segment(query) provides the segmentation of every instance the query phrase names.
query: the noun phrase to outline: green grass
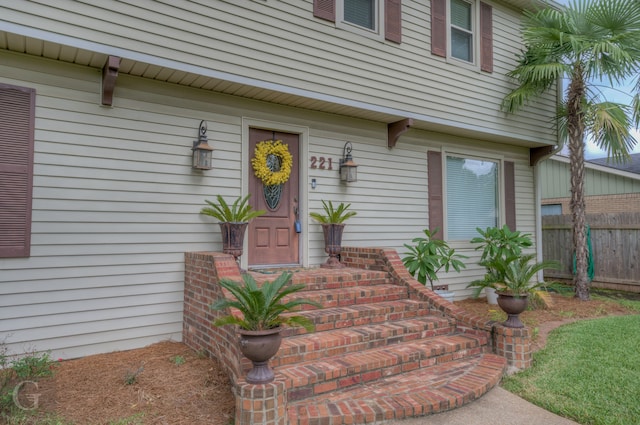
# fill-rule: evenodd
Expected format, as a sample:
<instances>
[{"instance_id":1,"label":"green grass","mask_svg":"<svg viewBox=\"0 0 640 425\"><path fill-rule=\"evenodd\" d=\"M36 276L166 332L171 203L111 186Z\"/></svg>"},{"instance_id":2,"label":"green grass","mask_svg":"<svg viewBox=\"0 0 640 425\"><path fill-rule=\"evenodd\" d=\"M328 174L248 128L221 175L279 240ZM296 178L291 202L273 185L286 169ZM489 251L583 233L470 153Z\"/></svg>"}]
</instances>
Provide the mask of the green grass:
<instances>
[{"instance_id":1,"label":"green grass","mask_svg":"<svg viewBox=\"0 0 640 425\"><path fill-rule=\"evenodd\" d=\"M532 368L504 379L503 387L547 410L572 419L584 425L627 425L640 423L640 349L640 314L582 321L561 327L550 333L546 347L535 355ZM633 308L640 309L640 301L628 301Z\"/></svg>"}]
</instances>

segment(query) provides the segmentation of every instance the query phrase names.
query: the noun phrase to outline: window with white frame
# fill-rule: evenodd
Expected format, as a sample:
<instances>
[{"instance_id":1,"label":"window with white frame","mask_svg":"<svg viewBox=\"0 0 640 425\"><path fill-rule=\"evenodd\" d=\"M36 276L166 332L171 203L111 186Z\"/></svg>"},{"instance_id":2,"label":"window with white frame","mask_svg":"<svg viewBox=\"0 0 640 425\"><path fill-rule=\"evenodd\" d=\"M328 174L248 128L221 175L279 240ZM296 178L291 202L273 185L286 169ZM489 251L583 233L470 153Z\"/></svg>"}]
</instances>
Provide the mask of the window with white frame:
<instances>
[{"instance_id":1,"label":"window with white frame","mask_svg":"<svg viewBox=\"0 0 640 425\"><path fill-rule=\"evenodd\" d=\"M468 241L477 235L476 228L484 228L498 226L500 221L500 197L499 161L466 157L454 154L446 155L445 172L446 198L446 218L447 240L456 241Z\"/></svg>"},{"instance_id":2,"label":"window with white frame","mask_svg":"<svg viewBox=\"0 0 640 425\"><path fill-rule=\"evenodd\" d=\"M337 21L338 25L344 28L369 35L382 36L383 34L382 24L383 20L380 18L384 16L384 0L337 0L337 9L338 17Z\"/></svg>"},{"instance_id":3,"label":"window with white frame","mask_svg":"<svg viewBox=\"0 0 640 425\"><path fill-rule=\"evenodd\" d=\"M449 56L472 64L476 62L475 57L477 35L476 10L476 4L474 0L469 1L465 0L449 0L449 31L450 49Z\"/></svg>"}]
</instances>

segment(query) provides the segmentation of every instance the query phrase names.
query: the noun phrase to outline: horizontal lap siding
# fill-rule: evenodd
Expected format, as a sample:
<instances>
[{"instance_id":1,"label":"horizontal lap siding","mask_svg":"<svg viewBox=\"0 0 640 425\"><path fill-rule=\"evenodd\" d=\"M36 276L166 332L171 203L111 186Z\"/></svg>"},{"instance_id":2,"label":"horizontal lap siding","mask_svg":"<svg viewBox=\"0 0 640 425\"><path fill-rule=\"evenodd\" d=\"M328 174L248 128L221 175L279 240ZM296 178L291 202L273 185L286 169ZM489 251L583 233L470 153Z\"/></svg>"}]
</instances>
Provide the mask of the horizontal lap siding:
<instances>
[{"instance_id":1,"label":"horizontal lap siding","mask_svg":"<svg viewBox=\"0 0 640 425\"><path fill-rule=\"evenodd\" d=\"M532 180L526 149L411 130L392 151L387 148L386 125L245 100L121 75L116 86L113 109L99 106L100 75L95 70L14 54L0 53L0 81L36 88L36 129L32 255L28 259L0 260L0 333L11 335L10 342L17 351L27 342L39 349L53 349L56 357L68 357L144 345L164 338L180 339L184 251L220 250L220 235L214 221L198 214L204 199L219 193L230 198L241 193L241 159L242 117L309 127L308 156L332 157L334 170L309 169L309 158L302 158L302 172L317 180L317 189L308 189L308 207L301 218L308 221L308 211L321 209L321 199L350 202L358 215L347 223L345 245L393 247L404 253L403 244L418 236L428 223L427 204L426 149L445 145L488 152L505 151L505 159L516 161L517 219L528 229L533 229ZM201 118L208 121L210 143L214 146L214 169L200 174L190 169L190 148ZM338 163L346 140L353 143L353 156L358 167L358 182L346 185L339 182ZM309 222L309 263L315 266L325 260L320 225ZM482 275L481 269L471 266L461 274L442 277L461 294L466 283Z\"/></svg>"},{"instance_id":2,"label":"horizontal lap siding","mask_svg":"<svg viewBox=\"0 0 640 425\"><path fill-rule=\"evenodd\" d=\"M59 64L8 53L0 63L0 81L36 88L36 118L32 250L30 259L0 261L0 334L6 334L14 352L22 350L26 344L35 348L53 350L56 357L73 357L103 351L136 347L160 340L182 338L183 260L185 251L215 249L221 239L214 222L199 214L204 199L216 193L231 196L240 191L240 118L211 112L203 101L179 99L179 91L166 89L177 97L148 94L137 81L118 80L116 108L104 108L99 105L100 74L91 69ZM200 119L208 119L210 142L215 145L215 170L203 173L191 172L190 150Z\"/></svg>"},{"instance_id":3,"label":"horizontal lap siding","mask_svg":"<svg viewBox=\"0 0 640 425\"><path fill-rule=\"evenodd\" d=\"M430 54L430 19L429 1L403 1L403 44L383 42L335 28L334 24L312 17L312 0L284 0L276 2L148 2L98 2L74 3L75 15L65 11L66 3L36 6L27 2L12 3L7 9L5 19L26 25L52 30L83 39L112 46L125 46L130 50L237 75L385 107L395 108L488 131L508 132L538 141L556 143L549 125L554 104L553 93L518 116L506 115L499 110L500 101L511 88L504 74L515 65L515 55L519 50L519 15L514 10L497 5L493 6L494 38L494 72L489 74L455 65ZM37 15L29 17L19 9Z\"/></svg>"}]
</instances>

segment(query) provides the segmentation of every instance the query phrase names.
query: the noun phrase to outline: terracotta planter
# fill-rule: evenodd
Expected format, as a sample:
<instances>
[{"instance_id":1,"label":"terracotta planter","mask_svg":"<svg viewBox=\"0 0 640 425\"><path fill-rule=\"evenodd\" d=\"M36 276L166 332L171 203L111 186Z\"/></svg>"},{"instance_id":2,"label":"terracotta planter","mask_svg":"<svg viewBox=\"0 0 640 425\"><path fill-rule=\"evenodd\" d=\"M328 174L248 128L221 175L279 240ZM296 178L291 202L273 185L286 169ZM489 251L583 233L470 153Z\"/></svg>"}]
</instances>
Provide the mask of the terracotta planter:
<instances>
[{"instance_id":1,"label":"terracotta planter","mask_svg":"<svg viewBox=\"0 0 640 425\"><path fill-rule=\"evenodd\" d=\"M320 266L324 268L341 268L346 267L339 261L338 257L341 252L341 248L342 236L345 224L330 224L324 223L322 226L324 235L325 247L325 251L329 256L328 260Z\"/></svg>"},{"instance_id":2,"label":"terracotta planter","mask_svg":"<svg viewBox=\"0 0 640 425\"><path fill-rule=\"evenodd\" d=\"M243 245L245 232L249 222L221 222L219 223L221 231L223 246L223 252L234 256L235 260L238 261L238 259L243 253Z\"/></svg>"},{"instance_id":3,"label":"terracotta planter","mask_svg":"<svg viewBox=\"0 0 640 425\"><path fill-rule=\"evenodd\" d=\"M259 331L250 331L241 329L237 332L240 334L240 349L243 355L253 362L253 368L247 373L246 382L253 384L264 384L273 381L275 377L273 371L268 365L268 361L278 352L282 339L280 332L281 328L277 328Z\"/></svg>"},{"instance_id":4,"label":"terracotta planter","mask_svg":"<svg viewBox=\"0 0 640 425\"><path fill-rule=\"evenodd\" d=\"M523 328L524 324L519 320L519 314L526 310L528 302L528 294L515 295L510 293L498 292L498 304L500 307L508 316L507 320L503 324L504 326L512 328Z\"/></svg>"}]
</instances>

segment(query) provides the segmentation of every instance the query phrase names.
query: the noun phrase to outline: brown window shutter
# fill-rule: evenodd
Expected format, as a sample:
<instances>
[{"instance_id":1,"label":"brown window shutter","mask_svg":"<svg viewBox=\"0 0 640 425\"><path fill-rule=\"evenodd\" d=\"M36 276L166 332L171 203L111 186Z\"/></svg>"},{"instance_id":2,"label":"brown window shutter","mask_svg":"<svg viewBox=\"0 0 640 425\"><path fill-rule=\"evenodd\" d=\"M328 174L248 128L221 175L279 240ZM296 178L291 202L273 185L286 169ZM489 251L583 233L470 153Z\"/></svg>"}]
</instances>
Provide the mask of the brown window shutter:
<instances>
[{"instance_id":1,"label":"brown window shutter","mask_svg":"<svg viewBox=\"0 0 640 425\"><path fill-rule=\"evenodd\" d=\"M442 153L435 151L427 151L428 183L428 201L429 223L429 229L432 231L438 228L437 238L442 239L444 234L444 227L443 186Z\"/></svg>"},{"instance_id":2,"label":"brown window shutter","mask_svg":"<svg viewBox=\"0 0 640 425\"><path fill-rule=\"evenodd\" d=\"M0 258L25 257L30 256L31 220L33 157L35 108L35 89L0 84L0 143Z\"/></svg>"},{"instance_id":3,"label":"brown window shutter","mask_svg":"<svg viewBox=\"0 0 640 425\"><path fill-rule=\"evenodd\" d=\"M336 11L335 0L314 0L313 5L313 13L315 17L335 22L336 18Z\"/></svg>"},{"instance_id":4,"label":"brown window shutter","mask_svg":"<svg viewBox=\"0 0 640 425\"><path fill-rule=\"evenodd\" d=\"M516 230L516 208L515 185L515 167L513 162L505 161L504 164L504 174L505 184L504 182L505 192L504 196L505 202L505 224L510 228L511 232Z\"/></svg>"},{"instance_id":5,"label":"brown window shutter","mask_svg":"<svg viewBox=\"0 0 640 425\"><path fill-rule=\"evenodd\" d=\"M438 56L446 57L446 41L447 37L446 20L446 0L431 0L431 53Z\"/></svg>"},{"instance_id":6,"label":"brown window shutter","mask_svg":"<svg viewBox=\"0 0 640 425\"><path fill-rule=\"evenodd\" d=\"M481 64L481 70L487 72L493 72L493 36L492 13L492 6L480 1L480 16L481 38L481 52L480 56Z\"/></svg>"},{"instance_id":7,"label":"brown window shutter","mask_svg":"<svg viewBox=\"0 0 640 425\"><path fill-rule=\"evenodd\" d=\"M385 0L385 39L397 43L401 43L402 23L401 0Z\"/></svg>"}]
</instances>

